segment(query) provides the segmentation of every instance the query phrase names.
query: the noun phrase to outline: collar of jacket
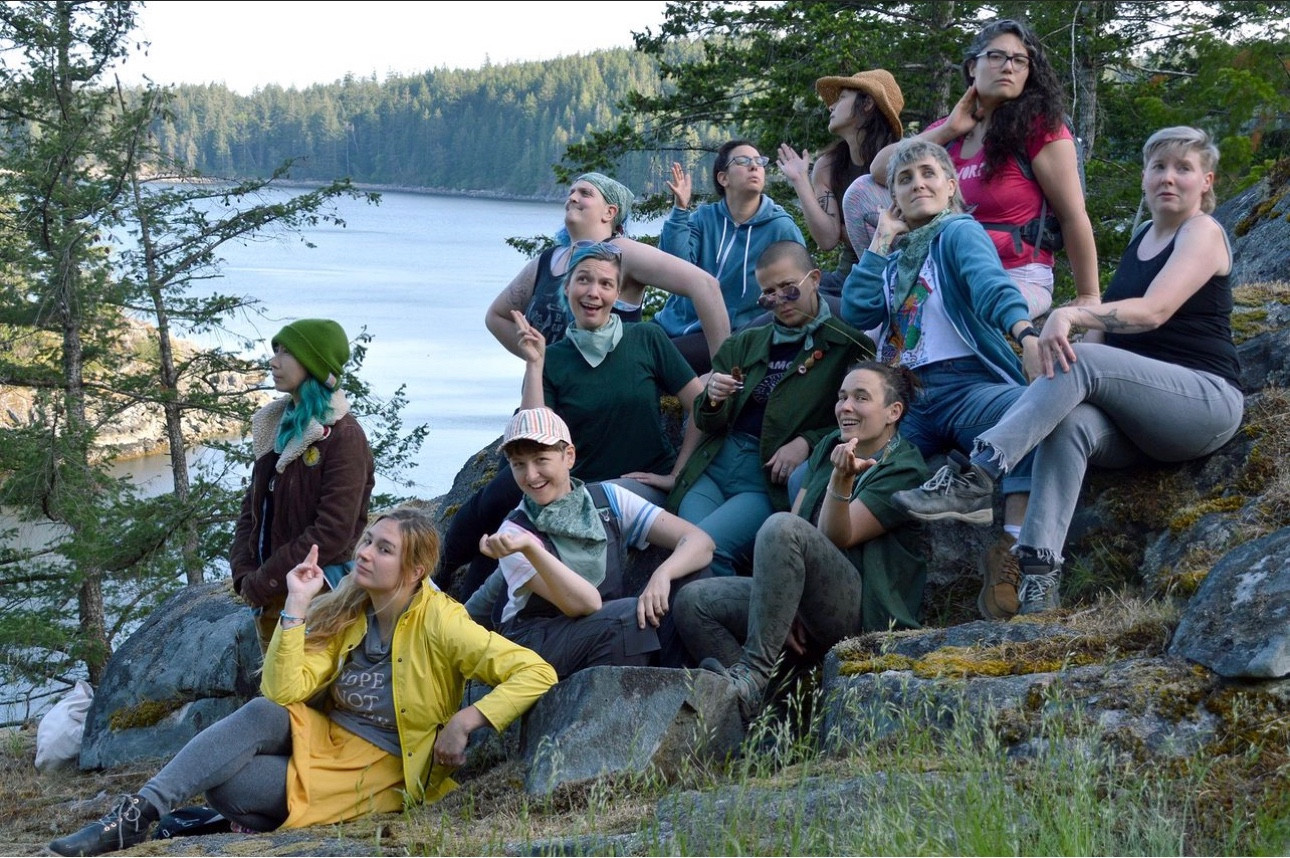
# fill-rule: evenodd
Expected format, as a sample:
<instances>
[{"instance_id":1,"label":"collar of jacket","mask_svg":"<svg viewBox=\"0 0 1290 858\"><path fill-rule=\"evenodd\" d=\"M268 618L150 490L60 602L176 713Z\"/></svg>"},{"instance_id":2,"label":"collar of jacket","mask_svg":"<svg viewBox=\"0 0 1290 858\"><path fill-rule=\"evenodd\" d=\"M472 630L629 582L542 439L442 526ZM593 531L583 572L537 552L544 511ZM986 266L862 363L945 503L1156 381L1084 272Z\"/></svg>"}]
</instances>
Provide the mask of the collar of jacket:
<instances>
[{"instance_id":1,"label":"collar of jacket","mask_svg":"<svg viewBox=\"0 0 1290 858\"><path fill-rule=\"evenodd\" d=\"M295 439L280 455L275 470L280 473L311 445L325 436L329 428L350 412L343 391L337 390L332 393L328 418L325 423L311 422L302 436ZM252 436L253 454L256 460L273 450L279 424L291 399L289 395L272 401L257 411L252 417Z\"/></svg>"}]
</instances>

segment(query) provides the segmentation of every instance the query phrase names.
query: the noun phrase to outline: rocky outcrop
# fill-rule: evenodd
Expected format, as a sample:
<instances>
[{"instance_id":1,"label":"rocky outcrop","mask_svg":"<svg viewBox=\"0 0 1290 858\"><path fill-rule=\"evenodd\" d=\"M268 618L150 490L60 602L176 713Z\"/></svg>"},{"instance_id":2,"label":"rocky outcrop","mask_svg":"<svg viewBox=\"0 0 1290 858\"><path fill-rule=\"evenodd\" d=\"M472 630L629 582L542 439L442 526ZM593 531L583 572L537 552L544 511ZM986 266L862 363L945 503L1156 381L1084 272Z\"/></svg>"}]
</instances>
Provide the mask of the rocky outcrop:
<instances>
[{"instance_id":1,"label":"rocky outcrop","mask_svg":"<svg viewBox=\"0 0 1290 858\"><path fill-rule=\"evenodd\" d=\"M258 692L258 671L261 661L258 638L249 608L235 599L230 582L215 582L179 591L154 612L112 656L86 720L80 760L81 768L110 768L149 758L172 756L189 739L206 726L233 712Z\"/></svg>"},{"instance_id":2,"label":"rocky outcrop","mask_svg":"<svg viewBox=\"0 0 1290 858\"><path fill-rule=\"evenodd\" d=\"M163 412L156 403L138 403L112 402L110 407L116 409L107 420L103 413L108 406L101 402L91 401L91 417L99 421L99 429L95 440L96 448L123 460L159 453L165 453L169 450ZM233 416L189 410L181 418L185 438L197 442L210 439L238 437L246 429L241 420ZM33 389L0 385L0 427L17 427L39 420L35 410L35 395ZM148 324L126 317L122 323L123 331L114 347L116 353L133 356L132 361L141 366L148 360L144 356L156 353L156 330ZM257 404L271 399L272 391L256 390L263 373L245 375L230 370L205 376L200 383L223 393L244 395ZM189 341L177 340L173 344L176 362L189 362L200 348ZM181 389L188 390L194 382L181 382Z\"/></svg>"}]
</instances>

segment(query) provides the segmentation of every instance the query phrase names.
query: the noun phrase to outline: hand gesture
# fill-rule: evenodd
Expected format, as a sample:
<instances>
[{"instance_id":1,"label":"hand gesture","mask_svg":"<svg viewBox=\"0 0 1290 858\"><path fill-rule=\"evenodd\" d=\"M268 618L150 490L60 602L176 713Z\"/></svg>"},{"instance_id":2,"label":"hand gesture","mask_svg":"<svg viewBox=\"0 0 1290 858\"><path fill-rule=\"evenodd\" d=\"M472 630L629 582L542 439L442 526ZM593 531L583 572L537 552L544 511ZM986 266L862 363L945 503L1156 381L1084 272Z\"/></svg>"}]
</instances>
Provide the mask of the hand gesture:
<instances>
[{"instance_id":1,"label":"hand gesture","mask_svg":"<svg viewBox=\"0 0 1290 858\"><path fill-rule=\"evenodd\" d=\"M872 458L861 458L855 455L855 450L859 439L850 439L835 446L830 455L830 459L834 472L834 476L846 478L848 486L852 484L855 478L869 469L877 465L877 461Z\"/></svg>"},{"instance_id":2,"label":"hand gesture","mask_svg":"<svg viewBox=\"0 0 1290 858\"><path fill-rule=\"evenodd\" d=\"M318 546L314 543L305 559L289 571L286 578L286 584L289 598L293 596L302 597L306 602L311 599L322 590L326 582L322 568L318 564Z\"/></svg>"},{"instance_id":3,"label":"hand gesture","mask_svg":"<svg viewBox=\"0 0 1290 858\"><path fill-rule=\"evenodd\" d=\"M510 531L483 535L480 540L479 547L480 553L493 559L498 559L518 552L522 552L533 545L535 537L527 532L519 532Z\"/></svg>"},{"instance_id":4,"label":"hand gesture","mask_svg":"<svg viewBox=\"0 0 1290 858\"><path fill-rule=\"evenodd\" d=\"M952 132L955 138L964 136L971 132L984 117L984 112L979 102L975 85L971 85L965 92L951 110L945 124Z\"/></svg>"},{"instance_id":5,"label":"hand gesture","mask_svg":"<svg viewBox=\"0 0 1290 858\"><path fill-rule=\"evenodd\" d=\"M1051 312L1046 321L1037 342L1038 356L1040 371L1048 378L1054 377L1055 371L1054 367L1059 366L1063 372L1068 372L1071 364L1077 359L1069 338L1071 329L1071 315L1065 308L1060 308Z\"/></svg>"},{"instance_id":6,"label":"hand gesture","mask_svg":"<svg viewBox=\"0 0 1290 858\"><path fill-rule=\"evenodd\" d=\"M794 438L779 448L766 463L770 478L773 483L785 485L793 471L805 461L810 452L808 443L799 436Z\"/></svg>"},{"instance_id":7,"label":"hand gesture","mask_svg":"<svg viewBox=\"0 0 1290 858\"><path fill-rule=\"evenodd\" d=\"M715 407L743 389L743 381L732 374L726 374L713 371L709 375L704 389L710 406Z\"/></svg>"},{"instance_id":8,"label":"hand gesture","mask_svg":"<svg viewBox=\"0 0 1290 858\"><path fill-rule=\"evenodd\" d=\"M658 489L669 494L675 486L676 477L672 474L665 475L648 472L641 472L637 471L623 474L621 478L634 480L648 486Z\"/></svg>"},{"instance_id":9,"label":"hand gesture","mask_svg":"<svg viewBox=\"0 0 1290 858\"><path fill-rule=\"evenodd\" d=\"M688 209L691 201L692 193L692 182L688 173L684 170L679 162L673 162L671 169L671 180L665 183L672 192L674 199L674 207L682 209Z\"/></svg>"},{"instance_id":10,"label":"hand gesture","mask_svg":"<svg viewBox=\"0 0 1290 858\"><path fill-rule=\"evenodd\" d=\"M897 204L893 202L891 206L879 212L878 222L870 248L881 255L887 255L896 239L909 231L909 226Z\"/></svg>"},{"instance_id":11,"label":"hand gesture","mask_svg":"<svg viewBox=\"0 0 1290 858\"><path fill-rule=\"evenodd\" d=\"M809 151L804 149L800 155L790 146L781 143L778 150L777 165L782 175L790 181L795 184L802 180L809 180L809 170L810 160Z\"/></svg>"},{"instance_id":12,"label":"hand gesture","mask_svg":"<svg viewBox=\"0 0 1290 858\"><path fill-rule=\"evenodd\" d=\"M523 359L530 364L543 361L544 357L546 342L542 333L528 322L523 313L517 310L512 310L511 314L517 330L517 345Z\"/></svg>"},{"instance_id":13,"label":"hand gesture","mask_svg":"<svg viewBox=\"0 0 1290 858\"><path fill-rule=\"evenodd\" d=\"M646 623L655 628L659 627L669 608L669 601L671 582L666 575L661 575L656 572L650 578L638 599L637 612L638 626L641 630L646 628Z\"/></svg>"}]
</instances>

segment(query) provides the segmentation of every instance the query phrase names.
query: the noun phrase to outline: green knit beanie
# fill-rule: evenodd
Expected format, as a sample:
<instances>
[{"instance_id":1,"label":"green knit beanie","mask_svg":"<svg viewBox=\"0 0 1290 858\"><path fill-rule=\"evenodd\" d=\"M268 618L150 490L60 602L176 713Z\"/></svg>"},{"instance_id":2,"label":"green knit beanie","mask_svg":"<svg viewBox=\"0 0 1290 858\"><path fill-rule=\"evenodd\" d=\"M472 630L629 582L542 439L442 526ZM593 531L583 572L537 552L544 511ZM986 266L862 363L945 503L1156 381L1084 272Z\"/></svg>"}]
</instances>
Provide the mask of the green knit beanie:
<instances>
[{"instance_id":1,"label":"green knit beanie","mask_svg":"<svg viewBox=\"0 0 1290 858\"><path fill-rule=\"evenodd\" d=\"M302 365L307 372L330 390L335 390L339 383L343 368L350 356L348 339L342 327L334 321L323 319L301 319L287 325L272 338L271 345L276 348L280 344Z\"/></svg>"}]
</instances>

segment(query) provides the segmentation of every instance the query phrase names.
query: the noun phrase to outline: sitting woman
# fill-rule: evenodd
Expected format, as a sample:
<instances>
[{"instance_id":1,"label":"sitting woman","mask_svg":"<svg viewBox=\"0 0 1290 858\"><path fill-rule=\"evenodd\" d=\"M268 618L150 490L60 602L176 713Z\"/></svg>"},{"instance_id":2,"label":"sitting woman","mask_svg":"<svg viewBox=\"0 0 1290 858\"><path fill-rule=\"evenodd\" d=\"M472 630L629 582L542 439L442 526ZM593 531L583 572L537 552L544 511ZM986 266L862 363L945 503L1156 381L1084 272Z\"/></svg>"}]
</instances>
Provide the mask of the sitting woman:
<instances>
[{"instance_id":1,"label":"sitting woman","mask_svg":"<svg viewBox=\"0 0 1290 858\"><path fill-rule=\"evenodd\" d=\"M670 473L680 459L663 427L659 398L675 394L688 417L691 402L703 391L701 383L661 329L649 323L627 323L610 311L621 292L622 253L615 244L603 242L574 249L563 292L572 317L564 338L548 348L544 336L517 311L513 313L517 348L526 361L523 408L548 406L561 415L570 426L580 454L573 475L590 483L619 478L630 472ZM454 549L441 566L437 583L447 589L458 566L470 562L470 571L454 591L464 602L497 566L493 560L477 553L481 535L494 532L508 513L520 502L522 493L507 467L454 515L446 540ZM660 504L664 496L645 491ZM646 490L637 483L632 490Z\"/></svg>"},{"instance_id":2,"label":"sitting woman","mask_svg":"<svg viewBox=\"0 0 1290 858\"><path fill-rule=\"evenodd\" d=\"M1116 468L1147 462L1181 462L1207 455L1225 444L1239 428L1244 406L1238 359L1230 331L1232 254L1224 228L1208 214L1216 207L1212 186L1219 152L1205 132L1191 127L1169 127L1154 133L1145 143L1142 188L1153 220L1138 230L1125 251L1100 306L1058 308L1049 317L1038 340L1043 373L993 427L978 434L970 467L959 481L914 495L937 494L928 502L967 518L989 498L994 483L1035 450L1031 496L1016 549L1021 570L1020 613L1034 613L1058 608L1062 549L1088 464ZM1072 343L1069 336L1077 328L1087 330L1083 342ZM911 501L923 507L923 497Z\"/></svg>"},{"instance_id":3,"label":"sitting woman","mask_svg":"<svg viewBox=\"0 0 1290 858\"><path fill-rule=\"evenodd\" d=\"M1019 21L1007 19L986 24L968 49L962 68L968 88L947 117L934 122L916 137L947 148L956 171L961 192L973 216L986 227L1005 269L1027 301L1032 319L1049 311L1053 301L1053 253L1063 241L1071 264L1079 304L1097 303L1100 292L1095 240L1086 210L1076 147L1065 121L1065 98L1058 79L1035 33ZM871 171L876 182L890 186L889 160L895 149L888 147L875 157Z\"/></svg>"},{"instance_id":4,"label":"sitting woman","mask_svg":"<svg viewBox=\"0 0 1290 858\"><path fill-rule=\"evenodd\" d=\"M525 499L495 533L481 538L481 551L501 563L496 577L504 578L508 595L501 617L503 634L515 642L530 646L552 664L562 679L581 669L599 665L682 667L684 654L669 614L673 590L705 570L712 556L713 543L703 532L634 494L612 484L586 484L570 475L577 456L567 425L548 407L518 410L505 431L503 450ZM650 544L672 550L669 556L658 565L640 596L626 590L626 559L628 547L643 548Z\"/></svg>"},{"instance_id":5,"label":"sitting woman","mask_svg":"<svg viewBox=\"0 0 1290 858\"><path fill-rule=\"evenodd\" d=\"M699 266L717 278L732 332L754 325L760 313L755 265L762 251L772 243L788 240L804 244L803 235L790 214L764 193L768 160L747 140L731 140L720 146L713 165L712 182L718 199L689 211L692 195L690 175L674 162L669 187L673 194L674 206L660 232L659 249ZM706 321L699 317L691 300L674 294L653 319L666 331L698 374L707 372L710 362L703 350Z\"/></svg>"},{"instance_id":6,"label":"sitting woman","mask_svg":"<svg viewBox=\"0 0 1290 858\"><path fill-rule=\"evenodd\" d=\"M599 242L609 242L621 252L622 288L612 310L626 322L641 322L641 308L647 283L690 302L702 327L703 350L695 372L705 371L720 344L730 335L730 324L717 279L694 264L627 237L625 229L634 195L626 186L603 174L592 172L581 175L572 183L565 206L564 227L557 235L556 243L526 265L490 305L485 318L486 326L504 348L523 358L517 344L520 333L512 314L517 311L552 344L563 338L571 318L563 294L563 282L576 248Z\"/></svg>"},{"instance_id":7,"label":"sitting woman","mask_svg":"<svg viewBox=\"0 0 1290 858\"><path fill-rule=\"evenodd\" d=\"M339 381L350 354L348 337L338 323L323 319L301 319L284 326L270 341L274 352L268 364L275 389L285 395L259 409L252 417L252 444L255 457L249 487L245 492L231 545L230 560L234 589L255 612L262 652L268 649L286 593L287 573L316 545L320 562L334 585L352 564L353 550L366 524L369 500L374 484L374 461L364 430L351 413Z\"/></svg>"},{"instance_id":8,"label":"sitting woman","mask_svg":"<svg viewBox=\"0 0 1290 858\"><path fill-rule=\"evenodd\" d=\"M755 263L762 304L774 312L775 323L739 332L724 344L714 360L714 369L694 405L695 425L703 432L697 448L673 480L639 472L628 476L671 491L668 507L709 534L717 545L712 567L715 575L731 575L749 566L751 549L758 527L771 513L791 506L786 487L790 476L834 425L830 402L849 364L872 355L872 343L864 335L835 318L816 290L820 276L803 244L783 240L767 247Z\"/></svg>"},{"instance_id":9,"label":"sitting woman","mask_svg":"<svg viewBox=\"0 0 1290 858\"><path fill-rule=\"evenodd\" d=\"M887 190L869 181L870 199L865 201L856 180L868 175L870 163L879 150L900 139L902 131L900 115L905 99L893 76L884 69L872 69L847 77L833 76L817 79L815 89L829 109L829 131L839 139L810 165L808 152L797 153L789 144L780 144L777 163L782 175L792 183L811 237L821 252L840 248L837 269L821 276L820 293L829 298L840 296L842 285L858 257L855 248L868 247L879 211L891 205ZM844 197L850 197L850 205L844 204Z\"/></svg>"},{"instance_id":10,"label":"sitting woman","mask_svg":"<svg viewBox=\"0 0 1290 858\"><path fill-rule=\"evenodd\" d=\"M910 370L870 361L853 366L839 387L835 409L837 427L814 448L805 487L796 498L792 513L775 513L758 529L752 578L713 578L688 585L676 595L675 619L684 644L700 666L731 678L745 722L755 717L782 653L814 661L841 639L868 631L919 627L927 568L921 552L921 527L890 501L892 493L919 485L928 475L920 452L899 435L899 423L918 385Z\"/></svg>"},{"instance_id":11,"label":"sitting woman","mask_svg":"<svg viewBox=\"0 0 1290 858\"><path fill-rule=\"evenodd\" d=\"M192 795L205 792L209 803L236 824L257 831L331 824L369 814L400 812L411 803L435 802L457 786L449 774L465 762L466 742L474 729L489 725L500 731L529 708L557 680L553 668L534 653L474 624L461 606L429 585L426 576L437 560L438 540L432 519L419 509L401 508L377 518L364 533L355 554L356 568L327 594L317 546L286 577L286 601L265 662L261 696L199 733L136 794L128 795L104 818L48 845L59 855L97 855L141 844L158 818ZM475 679L493 689L474 704L460 710L466 679Z\"/></svg>"},{"instance_id":12,"label":"sitting woman","mask_svg":"<svg viewBox=\"0 0 1290 858\"><path fill-rule=\"evenodd\" d=\"M843 288L843 318L865 330L880 328L880 359L910 367L920 379L922 394L910 404L901 432L927 458L946 452L969 453L974 437L993 425L1026 389L1027 378L1039 374L1037 336L1025 300L1002 267L991 241L980 224L964 213L950 156L939 145L913 137L900 143L890 161L894 205L882 214L873 240ZM983 558L984 584L979 606L986 617L1001 618L1015 613L1020 572L1009 549L1020 531L1029 484L1029 459L1023 459L1002 486L1005 497L1004 532ZM1009 334L1022 346L1026 370L1005 338ZM933 477L935 481L956 476L951 467ZM932 518L938 515L934 507L926 504L918 510ZM976 520L989 524L992 511L981 510ZM893 243L903 236L903 244L893 252Z\"/></svg>"}]
</instances>

